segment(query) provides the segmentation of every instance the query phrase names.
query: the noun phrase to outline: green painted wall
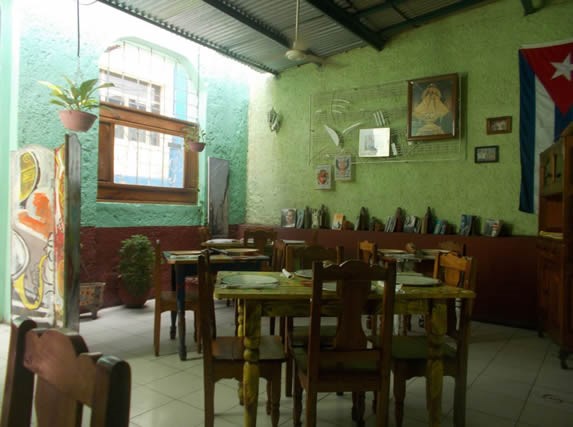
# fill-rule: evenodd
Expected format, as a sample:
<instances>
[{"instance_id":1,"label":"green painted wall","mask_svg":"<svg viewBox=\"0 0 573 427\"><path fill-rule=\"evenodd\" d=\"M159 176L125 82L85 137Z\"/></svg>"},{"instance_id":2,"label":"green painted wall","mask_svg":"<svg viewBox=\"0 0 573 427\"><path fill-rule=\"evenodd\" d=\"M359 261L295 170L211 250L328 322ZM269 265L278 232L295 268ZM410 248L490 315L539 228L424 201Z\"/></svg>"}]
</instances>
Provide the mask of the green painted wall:
<instances>
[{"instance_id":1,"label":"green painted wall","mask_svg":"<svg viewBox=\"0 0 573 427\"><path fill-rule=\"evenodd\" d=\"M21 0L17 3L22 15L20 22L22 30L20 57L21 64L19 94L20 104L19 113L18 142L20 146L33 143L55 147L63 142L64 131L56 114L57 108L48 103L48 91L37 80L47 80L60 83L63 75L74 77L76 73L76 39L75 0L61 0L56 11L53 2L42 2L31 0ZM209 133L213 130L215 140L200 156L201 201L205 201L206 158L213 155L231 160L232 193L229 223L244 222L245 214L246 130L249 96L248 82L254 72L246 67L201 47L200 52L201 63L200 80L203 91L200 122ZM82 225L104 227L183 225L201 224L204 220L204 211L201 206L96 203L97 175L97 125L88 132L79 136L82 146ZM90 2L81 7L81 69L83 78L97 77L97 62L104 49L114 41L124 38L135 38L167 47L192 61L196 58L197 47L190 42L97 2ZM101 27L105 22L105 32Z\"/></svg>"},{"instance_id":2,"label":"green painted wall","mask_svg":"<svg viewBox=\"0 0 573 427\"><path fill-rule=\"evenodd\" d=\"M369 46L333 57L335 65L319 68L312 64L299 67L283 73L279 79L270 77L252 87L249 121L249 140L247 200L247 223L278 224L280 208L326 205L331 213L342 212L353 221L362 205L368 207L371 214L380 218L392 215L398 205L411 214L422 216L427 206L433 207L437 216L458 225L461 213L478 214L482 219L490 217L501 218L512 225L514 234L527 235L536 234L537 216L518 212L520 177L519 146L519 88L517 51L522 45L561 40L571 38L571 23L573 19L573 1L546 1L543 10L525 17L520 0L501 0L401 34L393 38L380 53ZM466 122L467 153L465 160L444 162L357 164L354 182L338 183L332 191L314 190L313 167L308 163L309 141L309 95L319 92L376 85L399 80L413 79L455 72L466 75L462 115ZM513 116L513 133L486 136L485 127L486 117ZM475 164L473 158L474 146L500 145L500 163ZM270 133L265 116L272 106L283 115L283 124L278 134Z\"/></svg>"},{"instance_id":3,"label":"green painted wall","mask_svg":"<svg viewBox=\"0 0 573 427\"><path fill-rule=\"evenodd\" d=\"M16 146L16 136L15 138L17 100L14 89L17 83L18 60L13 55L17 50L17 29L14 25L12 0L0 0L0 77L0 124L0 182L4 184L0 185L0 321L8 320L10 311L10 274L8 249L10 240L8 202L10 194L9 166L10 150Z\"/></svg>"}]
</instances>

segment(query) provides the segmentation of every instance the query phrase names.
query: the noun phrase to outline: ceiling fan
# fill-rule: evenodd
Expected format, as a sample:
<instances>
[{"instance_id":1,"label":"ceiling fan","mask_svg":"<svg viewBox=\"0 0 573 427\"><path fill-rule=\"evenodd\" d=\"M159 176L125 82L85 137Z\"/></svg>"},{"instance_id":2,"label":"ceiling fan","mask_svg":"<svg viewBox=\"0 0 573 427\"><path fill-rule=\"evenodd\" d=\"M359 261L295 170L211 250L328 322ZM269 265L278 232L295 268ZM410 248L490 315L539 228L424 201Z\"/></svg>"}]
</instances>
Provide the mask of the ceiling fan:
<instances>
[{"instance_id":1,"label":"ceiling fan","mask_svg":"<svg viewBox=\"0 0 573 427\"><path fill-rule=\"evenodd\" d=\"M285 54L286 58L292 61L301 62L305 61L312 62L320 65L324 64L324 59L318 56L313 54L307 50L305 45L303 41L299 38L299 24L300 4L300 0L296 0L295 30L293 43L291 49L287 50Z\"/></svg>"}]
</instances>

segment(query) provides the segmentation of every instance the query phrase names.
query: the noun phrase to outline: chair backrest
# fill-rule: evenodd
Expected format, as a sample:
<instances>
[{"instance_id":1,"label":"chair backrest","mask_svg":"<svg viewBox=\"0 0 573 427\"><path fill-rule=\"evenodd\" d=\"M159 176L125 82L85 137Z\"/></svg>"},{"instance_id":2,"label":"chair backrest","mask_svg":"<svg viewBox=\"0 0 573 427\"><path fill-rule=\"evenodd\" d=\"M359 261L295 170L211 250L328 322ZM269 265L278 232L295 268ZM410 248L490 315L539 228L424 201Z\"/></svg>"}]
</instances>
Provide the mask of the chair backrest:
<instances>
[{"instance_id":1,"label":"chair backrest","mask_svg":"<svg viewBox=\"0 0 573 427\"><path fill-rule=\"evenodd\" d=\"M271 229L259 228L248 228L244 230L243 238L245 247L253 247L258 249L261 253L265 252L267 245L275 240L277 235L276 231Z\"/></svg>"},{"instance_id":2,"label":"chair backrest","mask_svg":"<svg viewBox=\"0 0 573 427\"><path fill-rule=\"evenodd\" d=\"M376 243L365 240L359 242L358 245L357 255L357 259L361 260L370 264L378 264L379 261L378 248Z\"/></svg>"},{"instance_id":3,"label":"chair backrest","mask_svg":"<svg viewBox=\"0 0 573 427\"><path fill-rule=\"evenodd\" d=\"M162 255L160 243L160 240L156 240L154 246L154 257L155 255L154 264L153 275L154 295L157 300L161 295L162 289L162 276L161 269Z\"/></svg>"},{"instance_id":4,"label":"chair backrest","mask_svg":"<svg viewBox=\"0 0 573 427\"><path fill-rule=\"evenodd\" d=\"M313 262L313 287L312 294L308 360L309 382L320 377L320 361L337 364L356 366L378 363L378 376L389 375L390 367L395 295L396 267L394 262L389 262L387 266L371 265L359 260L348 260L339 265L324 267L321 262ZM362 317L371 292L371 281L384 281L383 299L381 316L380 345L376 348L369 348L362 322ZM323 297L323 283L336 281L336 295L340 302L340 310L337 320L336 334L331 346L321 346L321 328Z\"/></svg>"},{"instance_id":5,"label":"chair backrest","mask_svg":"<svg viewBox=\"0 0 573 427\"><path fill-rule=\"evenodd\" d=\"M127 427L129 423L129 411L131 387L131 371L128 363L113 356L103 356L99 353L89 353L83 338L74 331L51 329L36 329L36 323L28 319L15 319L12 324L5 385L0 423L0 427L30 427L33 405L35 409L38 427L77 427L81 425L83 404L91 408L91 427Z\"/></svg>"},{"instance_id":6,"label":"chair backrest","mask_svg":"<svg viewBox=\"0 0 573 427\"><path fill-rule=\"evenodd\" d=\"M272 263L272 271L280 272L285 266L286 249L287 245L283 239L276 239L273 244Z\"/></svg>"},{"instance_id":7,"label":"chair backrest","mask_svg":"<svg viewBox=\"0 0 573 427\"><path fill-rule=\"evenodd\" d=\"M198 257L197 270L199 286L198 285L199 305L198 313L200 333L202 345L205 373L211 372L213 359L212 344L213 339L216 338L216 328L213 295L214 288L213 277L210 270L209 251L202 251L202 254Z\"/></svg>"},{"instance_id":8,"label":"chair backrest","mask_svg":"<svg viewBox=\"0 0 573 427\"><path fill-rule=\"evenodd\" d=\"M198 229L199 239L200 243L204 242L211 239L212 236L210 228L206 226L199 226Z\"/></svg>"},{"instance_id":9,"label":"chair backrest","mask_svg":"<svg viewBox=\"0 0 573 427\"><path fill-rule=\"evenodd\" d=\"M476 260L472 257L460 256L453 252L439 253L436 257L433 276L441 280L446 286L459 287L468 290L476 291L476 277L477 265ZM464 340L465 335L469 334L469 330L468 325L470 320L473 307L473 300L466 300L462 300L458 319L458 312L455 306L455 301L448 301L447 308L447 334L452 337L458 340Z\"/></svg>"},{"instance_id":10,"label":"chair backrest","mask_svg":"<svg viewBox=\"0 0 573 427\"><path fill-rule=\"evenodd\" d=\"M450 240L446 240L438 243L438 248L441 249L447 250L451 252L455 252L457 254L463 257L466 253L466 247L465 243L458 242Z\"/></svg>"},{"instance_id":11,"label":"chair backrest","mask_svg":"<svg viewBox=\"0 0 573 427\"><path fill-rule=\"evenodd\" d=\"M338 246L334 248L329 248L319 245L288 245L286 249L285 268L290 271L294 271L298 269L303 269L312 268L313 262L318 261L330 261L337 264L341 263L343 259L343 246Z\"/></svg>"}]
</instances>

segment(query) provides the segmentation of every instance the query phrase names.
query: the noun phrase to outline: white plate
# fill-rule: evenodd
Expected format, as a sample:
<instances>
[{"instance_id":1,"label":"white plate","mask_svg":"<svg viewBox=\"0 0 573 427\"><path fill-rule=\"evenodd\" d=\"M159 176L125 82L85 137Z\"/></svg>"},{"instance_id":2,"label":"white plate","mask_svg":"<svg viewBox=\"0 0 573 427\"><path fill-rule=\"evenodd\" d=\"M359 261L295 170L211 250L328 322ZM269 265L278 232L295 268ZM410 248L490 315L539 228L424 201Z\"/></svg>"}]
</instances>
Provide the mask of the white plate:
<instances>
[{"instance_id":1,"label":"white plate","mask_svg":"<svg viewBox=\"0 0 573 427\"><path fill-rule=\"evenodd\" d=\"M439 279L436 279L431 277L416 275L400 274L396 274L396 283L401 284L407 286L434 286L440 283Z\"/></svg>"},{"instance_id":2,"label":"white plate","mask_svg":"<svg viewBox=\"0 0 573 427\"><path fill-rule=\"evenodd\" d=\"M221 238L219 239L212 239L208 240L205 242L204 243L220 244L223 243L239 243L239 240L235 239L229 239Z\"/></svg>"},{"instance_id":3,"label":"white plate","mask_svg":"<svg viewBox=\"0 0 573 427\"><path fill-rule=\"evenodd\" d=\"M386 254L406 254L406 252L405 250L395 249L378 249L378 251L383 253Z\"/></svg>"},{"instance_id":4,"label":"white plate","mask_svg":"<svg viewBox=\"0 0 573 427\"><path fill-rule=\"evenodd\" d=\"M267 276L251 275L245 274L243 275L233 275L227 276L222 279L222 283L224 287L229 288L242 288L253 289L274 288L279 285L278 279L271 277Z\"/></svg>"},{"instance_id":5,"label":"white plate","mask_svg":"<svg viewBox=\"0 0 573 427\"><path fill-rule=\"evenodd\" d=\"M225 252L230 255L243 254L251 254L259 251L255 248L229 248L221 251Z\"/></svg>"},{"instance_id":6,"label":"white plate","mask_svg":"<svg viewBox=\"0 0 573 427\"><path fill-rule=\"evenodd\" d=\"M301 278L312 279L313 275L312 274L312 269L302 269L294 272L295 275L301 277Z\"/></svg>"}]
</instances>

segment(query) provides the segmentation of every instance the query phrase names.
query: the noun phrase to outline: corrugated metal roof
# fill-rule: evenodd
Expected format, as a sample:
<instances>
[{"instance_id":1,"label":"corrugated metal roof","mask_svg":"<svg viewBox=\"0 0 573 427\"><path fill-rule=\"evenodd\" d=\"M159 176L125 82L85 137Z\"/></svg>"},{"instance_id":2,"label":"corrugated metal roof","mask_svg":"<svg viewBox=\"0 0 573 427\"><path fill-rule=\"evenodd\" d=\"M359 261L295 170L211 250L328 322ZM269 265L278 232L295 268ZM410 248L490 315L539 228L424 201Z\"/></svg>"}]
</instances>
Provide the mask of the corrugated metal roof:
<instances>
[{"instance_id":1,"label":"corrugated metal roof","mask_svg":"<svg viewBox=\"0 0 573 427\"><path fill-rule=\"evenodd\" d=\"M317 59L310 55L298 62L287 59L284 54L292 45L295 33L296 0L98 0L101 2L141 18L263 71L278 74L286 69ZM486 3L493 0L300 0L299 27L299 38L311 54L324 58L359 47L370 45L381 50L389 38L401 31L419 26L467 8Z\"/></svg>"}]
</instances>

